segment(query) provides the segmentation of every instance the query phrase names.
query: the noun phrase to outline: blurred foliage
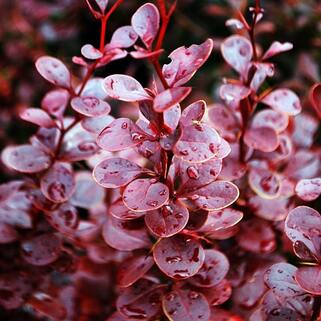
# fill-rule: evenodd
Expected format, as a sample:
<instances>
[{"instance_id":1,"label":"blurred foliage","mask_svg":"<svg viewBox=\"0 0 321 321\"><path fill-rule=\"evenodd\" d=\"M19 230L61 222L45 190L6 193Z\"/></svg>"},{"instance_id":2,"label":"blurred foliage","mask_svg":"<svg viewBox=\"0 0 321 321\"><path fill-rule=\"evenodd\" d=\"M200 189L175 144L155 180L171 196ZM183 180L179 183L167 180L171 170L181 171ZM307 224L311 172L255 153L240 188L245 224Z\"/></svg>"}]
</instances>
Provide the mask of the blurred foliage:
<instances>
[{"instance_id":1,"label":"blurred foliage","mask_svg":"<svg viewBox=\"0 0 321 321\"><path fill-rule=\"evenodd\" d=\"M0 131L0 149L5 145L24 142L27 136L35 130L33 126L25 123L18 118L19 109L31 106L39 106L41 98L50 86L38 75L34 67L34 60L41 55L54 55L72 67L71 57L79 54L80 47L88 42L96 46L99 41L99 25L91 15L84 0L1 0L0 5ZM266 11L257 33L257 42L266 49L273 40L288 41L294 43L294 50L277 58L278 72L273 81L280 83L285 82L299 93L303 100L310 85L318 80L321 58L321 3L317 0L262 0L262 5ZM178 6L170 25L164 45L165 51L163 61L166 62L166 55L179 46L199 43L209 36L215 40L215 51L212 57L193 80L192 85L196 88L194 96L205 96L210 103L218 100L216 90L224 77L229 76L229 72L219 52L220 41L231 32L225 25L226 20L236 15L238 10L244 11L253 1L233 0L178 0ZM114 71L132 73L142 82L148 75L146 63L127 58L99 71L99 75L106 76ZM109 21L107 36L118 27L130 23L130 16L144 0L126 0ZM73 73L80 75L81 70L74 65Z\"/></svg>"}]
</instances>

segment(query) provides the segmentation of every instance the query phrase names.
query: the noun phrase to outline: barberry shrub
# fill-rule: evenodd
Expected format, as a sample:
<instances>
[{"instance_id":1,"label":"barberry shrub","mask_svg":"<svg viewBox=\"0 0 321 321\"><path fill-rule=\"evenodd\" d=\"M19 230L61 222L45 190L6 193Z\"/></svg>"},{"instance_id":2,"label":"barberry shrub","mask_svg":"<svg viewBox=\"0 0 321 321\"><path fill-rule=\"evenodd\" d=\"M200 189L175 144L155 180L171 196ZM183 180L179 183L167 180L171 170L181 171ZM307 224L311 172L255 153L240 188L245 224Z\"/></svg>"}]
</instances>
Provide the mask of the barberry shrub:
<instances>
[{"instance_id":1,"label":"barberry shrub","mask_svg":"<svg viewBox=\"0 0 321 321\"><path fill-rule=\"evenodd\" d=\"M2 151L2 161L8 168L22 174L17 179L0 185L0 240L2 251L0 263L0 305L14 317L16 311L26 311L30 320L124 321L128 320L215 321L320 320L321 290L321 215L313 206L321 193L320 149L314 139L321 113L321 84L315 84L308 93L313 110L303 111L298 95L291 89L276 85L271 87L268 80L275 72L274 57L292 49L292 43L275 41L264 51L256 42L255 31L262 21L264 12L258 0L249 10L247 18L240 12L225 24L237 32L221 42L220 51L228 66L233 69L233 78L225 78L219 89L220 101L208 106L206 100L193 100L190 80L212 55L213 39L204 39L203 43L182 45L167 55L163 44L176 3L163 0L144 4L135 11L127 25L119 27L105 42L107 21L124 1L86 0L89 10L101 24L100 45L86 44L81 48L81 55L73 57L74 68L83 69L83 79L75 77L65 63L51 56L40 56L34 64L40 75L53 86L41 101L41 108L28 108L20 112L20 118L38 127L37 131L25 144L8 146ZM113 74L95 77L96 70L128 56L145 61L150 67L150 77L143 83L129 74ZM129 107L116 113L126 103ZM129 108L138 110L135 117Z\"/></svg>"}]
</instances>

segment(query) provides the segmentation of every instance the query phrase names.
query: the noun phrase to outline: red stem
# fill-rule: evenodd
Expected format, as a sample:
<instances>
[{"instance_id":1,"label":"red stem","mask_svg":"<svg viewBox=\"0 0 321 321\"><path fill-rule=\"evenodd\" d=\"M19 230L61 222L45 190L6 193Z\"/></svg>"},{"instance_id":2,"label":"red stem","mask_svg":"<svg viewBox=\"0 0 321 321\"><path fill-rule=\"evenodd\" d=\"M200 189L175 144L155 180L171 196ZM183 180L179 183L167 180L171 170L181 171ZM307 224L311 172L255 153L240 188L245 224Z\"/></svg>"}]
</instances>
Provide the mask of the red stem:
<instances>
[{"instance_id":1,"label":"red stem","mask_svg":"<svg viewBox=\"0 0 321 321\"><path fill-rule=\"evenodd\" d=\"M107 19L106 17L108 16L103 16L101 19L101 27L100 44L100 51L103 52L105 43L106 27L107 23Z\"/></svg>"}]
</instances>

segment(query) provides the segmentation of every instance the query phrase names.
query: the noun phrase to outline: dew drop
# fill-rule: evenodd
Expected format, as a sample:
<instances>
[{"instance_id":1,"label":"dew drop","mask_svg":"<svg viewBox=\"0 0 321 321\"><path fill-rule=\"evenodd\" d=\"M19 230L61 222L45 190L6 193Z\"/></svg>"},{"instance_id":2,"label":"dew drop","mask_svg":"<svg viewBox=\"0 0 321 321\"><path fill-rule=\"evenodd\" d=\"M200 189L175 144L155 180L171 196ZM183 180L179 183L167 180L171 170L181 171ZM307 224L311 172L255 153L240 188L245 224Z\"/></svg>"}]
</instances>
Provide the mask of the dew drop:
<instances>
[{"instance_id":1,"label":"dew drop","mask_svg":"<svg viewBox=\"0 0 321 321\"><path fill-rule=\"evenodd\" d=\"M168 257L166 258L166 262L170 264L177 263L182 261L182 257L180 256L174 256L172 257Z\"/></svg>"},{"instance_id":2,"label":"dew drop","mask_svg":"<svg viewBox=\"0 0 321 321\"><path fill-rule=\"evenodd\" d=\"M127 129L128 128L128 124L125 122L123 122L121 126L122 129Z\"/></svg>"},{"instance_id":3,"label":"dew drop","mask_svg":"<svg viewBox=\"0 0 321 321\"><path fill-rule=\"evenodd\" d=\"M193 166L189 166L186 171L187 171L187 176L188 174L189 178L194 179L198 179L199 177L199 173L197 169L198 168L196 168Z\"/></svg>"}]
</instances>

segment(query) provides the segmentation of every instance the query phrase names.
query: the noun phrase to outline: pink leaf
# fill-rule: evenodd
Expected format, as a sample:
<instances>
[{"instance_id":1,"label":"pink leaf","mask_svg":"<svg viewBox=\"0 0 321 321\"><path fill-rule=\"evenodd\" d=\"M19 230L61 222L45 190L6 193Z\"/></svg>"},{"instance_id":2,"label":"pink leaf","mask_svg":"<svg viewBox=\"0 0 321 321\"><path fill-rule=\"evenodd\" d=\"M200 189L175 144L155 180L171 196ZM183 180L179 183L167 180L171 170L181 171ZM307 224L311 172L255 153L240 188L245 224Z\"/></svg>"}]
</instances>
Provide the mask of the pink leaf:
<instances>
[{"instance_id":1,"label":"pink leaf","mask_svg":"<svg viewBox=\"0 0 321 321\"><path fill-rule=\"evenodd\" d=\"M279 142L277 134L274 129L273 129L269 127L258 127L254 128L248 128L245 133L244 138L244 143L251 148L259 150L263 152L271 152L275 150L278 146Z\"/></svg>"},{"instance_id":2,"label":"pink leaf","mask_svg":"<svg viewBox=\"0 0 321 321\"><path fill-rule=\"evenodd\" d=\"M51 115L57 117L55 118L61 119L63 115L69 99L69 94L67 90L63 89L58 89L50 91L43 98L41 103L41 107Z\"/></svg>"},{"instance_id":3,"label":"pink leaf","mask_svg":"<svg viewBox=\"0 0 321 321\"><path fill-rule=\"evenodd\" d=\"M275 174L267 169L259 168L254 168L250 170L248 177L248 181L250 186L255 193L261 197L267 199L274 199L278 197L280 193L281 186L281 182L279 177Z\"/></svg>"},{"instance_id":4,"label":"pink leaf","mask_svg":"<svg viewBox=\"0 0 321 321\"><path fill-rule=\"evenodd\" d=\"M170 292L163 297L163 309L165 314L169 320L174 321L193 321L197 320L202 321L210 321L210 308L208 303L204 295L198 292L194 291L190 289L177 289Z\"/></svg>"},{"instance_id":5,"label":"pink leaf","mask_svg":"<svg viewBox=\"0 0 321 321\"><path fill-rule=\"evenodd\" d=\"M269 109L267 109L259 112L254 115L251 126L254 127L270 127L274 129L277 133L279 133L283 131L287 128L289 121L289 117L284 113Z\"/></svg>"},{"instance_id":6,"label":"pink leaf","mask_svg":"<svg viewBox=\"0 0 321 321\"><path fill-rule=\"evenodd\" d=\"M252 66L256 68L256 70L254 74L250 84L250 88L255 91L257 91L264 82L267 77L272 77L274 74L274 65L269 63L253 63Z\"/></svg>"},{"instance_id":7,"label":"pink leaf","mask_svg":"<svg viewBox=\"0 0 321 321\"><path fill-rule=\"evenodd\" d=\"M110 158L103 161L96 165L93 172L93 176L97 183L106 188L115 188L126 185L136 178L140 175L144 173L144 169L132 162L126 159L120 158Z\"/></svg>"},{"instance_id":8,"label":"pink leaf","mask_svg":"<svg viewBox=\"0 0 321 321\"><path fill-rule=\"evenodd\" d=\"M295 278L301 288L310 293L314 295L321 295L321 266L310 266L306 267L301 267L297 270L295 274Z\"/></svg>"},{"instance_id":9,"label":"pink leaf","mask_svg":"<svg viewBox=\"0 0 321 321\"><path fill-rule=\"evenodd\" d=\"M192 45L187 48L183 46L178 48L172 52L169 57L172 61L168 64L164 64L162 71L166 81L170 87L175 87L180 86L184 84L192 78L195 73L206 61L210 55L213 48L213 42L211 39L207 39L205 42L199 45Z\"/></svg>"},{"instance_id":10,"label":"pink leaf","mask_svg":"<svg viewBox=\"0 0 321 321\"><path fill-rule=\"evenodd\" d=\"M186 161L195 163L204 162L210 159L218 156L218 149L221 142L221 138L215 130L208 126L204 124L200 123L194 123L193 125L182 127L182 133L175 146L173 152L176 156Z\"/></svg>"},{"instance_id":11,"label":"pink leaf","mask_svg":"<svg viewBox=\"0 0 321 321\"><path fill-rule=\"evenodd\" d=\"M133 78L125 75L116 74L106 77L103 82L103 87L107 94L111 97L119 100L131 102L144 100L151 99L150 95L146 92L139 82Z\"/></svg>"},{"instance_id":12,"label":"pink leaf","mask_svg":"<svg viewBox=\"0 0 321 321\"><path fill-rule=\"evenodd\" d=\"M156 112L163 112L175 105L179 103L187 97L191 91L192 87L178 87L174 88L171 88L164 91L157 95L154 99L154 103L153 107Z\"/></svg>"},{"instance_id":13,"label":"pink leaf","mask_svg":"<svg viewBox=\"0 0 321 321\"><path fill-rule=\"evenodd\" d=\"M179 104L175 105L166 110L163 114L164 126L169 133L172 134L176 129L178 125L181 118L181 109Z\"/></svg>"},{"instance_id":14,"label":"pink leaf","mask_svg":"<svg viewBox=\"0 0 321 321\"><path fill-rule=\"evenodd\" d=\"M6 147L2 152L2 160L6 166L20 172L27 173L34 173L39 172L46 169L50 166L50 156L38 147L30 145L19 145L21 146L10 147Z\"/></svg>"},{"instance_id":15,"label":"pink leaf","mask_svg":"<svg viewBox=\"0 0 321 321\"><path fill-rule=\"evenodd\" d=\"M120 48L128 48L135 44L137 40L138 36L132 27L133 26L125 26L118 28L113 34L109 45L113 47Z\"/></svg>"},{"instance_id":16,"label":"pink leaf","mask_svg":"<svg viewBox=\"0 0 321 321\"><path fill-rule=\"evenodd\" d=\"M292 91L288 89L276 89L270 93L262 99L262 103L263 103L269 106L277 111L285 113L291 116L295 116L301 112L301 106L300 101L297 95Z\"/></svg>"},{"instance_id":17,"label":"pink leaf","mask_svg":"<svg viewBox=\"0 0 321 321\"><path fill-rule=\"evenodd\" d=\"M151 46L158 32L159 26L159 21L160 19L158 10L155 5L150 3L146 3L137 10L132 17L132 26L135 31L144 43L147 48L151 48Z\"/></svg>"},{"instance_id":18,"label":"pink leaf","mask_svg":"<svg viewBox=\"0 0 321 321\"><path fill-rule=\"evenodd\" d=\"M93 117L88 117L84 118L81 122L82 127L87 131L90 133L97 134L97 135L102 132L102 130L108 126L110 124L111 124L114 119L114 117L110 115L101 115L103 116Z\"/></svg>"},{"instance_id":19,"label":"pink leaf","mask_svg":"<svg viewBox=\"0 0 321 321\"><path fill-rule=\"evenodd\" d=\"M298 196L302 199L306 201L312 201L316 199L320 196L321 192L321 178L313 178L311 179L303 179L298 182L295 188L295 191Z\"/></svg>"},{"instance_id":20,"label":"pink leaf","mask_svg":"<svg viewBox=\"0 0 321 321\"><path fill-rule=\"evenodd\" d=\"M102 57L103 55L103 53L94 47L90 44L86 44L81 48L81 52L84 57L91 60L96 60Z\"/></svg>"},{"instance_id":21,"label":"pink leaf","mask_svg":"<svg viewBox=\"0 0 321 321\"><path fill-rule=\"evenodd\" d=\"M36 62L36 67L38 71L41 75L44 78L48 81L58 86L68 88L70 87L71 77L69 72L66 66L59 60L53 57L45 56L38 58Z\"/></svg>"},{"instance_id":22,"label":"pink leaf","mask_svg":"<svg viewBox=\"0 0 321 321\"><path fill-rule=\"evenodd\" d=\"M71 107L76 111L83 115L90 117L95 117L104 115L109 113L111 109L110 105L106 102L95 97L74 97L71 101Z\"/></svg>"},{"instance_id":23,"label":"pink leaf","mask_svg":"<svg viewBox=\"0 0 321 321\"><path fill-rule=\"evenodd\" d=\"M24 120L37 125L41 127L48 128L56 127L56 123L52 120L48 113L40 109L36 108L30 108L26 109L20 113L20 118Z\"/></svg>"},{"instance_id":24,"label":"pink leaf","mask_svg":"<svg viewBox=\"0 0 321 321\"><path fill-rule=\"evenodd\" d=\"M206 107L206 103L202 99L191 104L184 109L181 116L180 123L184 126L192 125L194 121L201 121L205 113Z\"/></svg>"},{"instance_id":25,"label":"pink leaf","mask_svg":"<svg viewBox=\"0 0 321 321\"><path fill-rule=\"evenodd\" d=\"M169 191L168 187L164 184L160 182L155 181L155 179L136 179L127 185L124 191L123 196L123 200L126 206L130 209L137 212L155 210L161 207L168 201L169 197Z\"/></svg>"},{"instance_id":26,"label":"pink leaf","mask_svg":"<svg viewBox=\"0 0 321 321\"><path fill-rule=\"evenodd\" d=\"M144 141L145 137L141 131L130 119L124 118L118 118L111 122L99 135L97 139L97 144L102 148L110 152L115 151L126 149L137 145Z\"/></svg>"},{"instance_id":27,"label":"pink leaf","mask_svg":"<svg viewBox=\"0 0 321 321\"><path fill-rule=\"evenodd\" d=\"M233 35L228 38L222 43L221 47L221 51L224 58L226 62L244 77L249 69L249 64L251 60L253 55L253 51L252 46L249 40L242 36L237 35Z\"/></svg>"},{"instance_id":28,"label":"pink leaf","mask_svg":"<svg viewBox=\"0 0 321 321\"><path fill-rule=\"evenodd\" d=\"M250 88L244 86L239 84L225 84L220 87L220 97L224 100L227 105L236 106L237 106L240 101L245 98L248 97L251 92Z\"/></svg>"},{"instance_id":29,"label":"pink leaf","mask_svg":"<svg viewBox=\"0 0 321 321\"><path fill-rule=\"evenodd\" d=\"M73 174L72 170L61 163L55 163L45 174L41 179L40 186L41 184L41 189L46 198L47 198L53 202L58 203L65 202L70 198L74 191L75 187L75 183Z\"/></svg>"},{"instance_id":30,"label":"pink leaf","mask_svg":"<svg viewBox=\"0 0 321 321\"><path fill-rule=\"evenodd\" d=\"M168 276L175 279L186 279L196 274L200 269L203 264L205 257L204 250L199 242L184 235L176 235L169 238L163 238L155 245L153 254L155 262L160 269Z\"/></svg>"},{"instance_id":31,"label":"pink leaf","mask_svg":"<svg viewBox=\"0 0 321 321\"><path fill-rule=\"evenodd\" d=\"M288 42L283 43L277 42L279 41L274 41L265 53L262 58L264 60L266 60L270 58L283 52L291 50L293 48L293 44Z\"/></svg>"}]
</instances>

